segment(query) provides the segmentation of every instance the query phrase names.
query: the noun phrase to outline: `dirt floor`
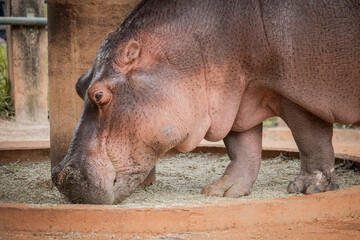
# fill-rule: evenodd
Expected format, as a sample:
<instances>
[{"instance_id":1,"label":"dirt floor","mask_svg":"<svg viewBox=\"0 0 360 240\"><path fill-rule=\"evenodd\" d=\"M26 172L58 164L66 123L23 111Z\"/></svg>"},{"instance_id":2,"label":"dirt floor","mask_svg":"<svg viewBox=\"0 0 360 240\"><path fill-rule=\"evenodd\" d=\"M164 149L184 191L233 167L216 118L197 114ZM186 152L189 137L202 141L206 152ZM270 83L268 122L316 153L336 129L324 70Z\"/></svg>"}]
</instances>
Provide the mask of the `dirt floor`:
<instances>
[{"instance_id":1,"label":"dirt floor","mask_svg":"<svg viewBox=\"0 0 360 240\"><path fill-rule=\"evenodd\" d=\"M228 198L206 197L200 193L203 186L215 180L221 176L225 168L230 161L226 155L205 153L200 154L192 153L187 154L180 154L174 157L163 159L157 165L157 183L144 189L137 189L135 193L122 203L119 206L140 208L147 207L164 207L190 205L194 205L206 202L229 201L234 200ZM26 164L21 163L7 164L0 165L0 202L19 202L37 204L64 204L68 203L53 185L50 179L50 162ZM255 184L251 195L241 198L242 200L259 199L284 198L292 196L286 193L286 188L290 180L294 179L299 171L300 163L298 159L294 159L282 157L263 161L258 179ZM355 167L349 163L345 162L337 165L336 169L338 177L338 181L341 188L346 188L350 186L360 184L360 174Z\"/></svg>"}]
</instances>

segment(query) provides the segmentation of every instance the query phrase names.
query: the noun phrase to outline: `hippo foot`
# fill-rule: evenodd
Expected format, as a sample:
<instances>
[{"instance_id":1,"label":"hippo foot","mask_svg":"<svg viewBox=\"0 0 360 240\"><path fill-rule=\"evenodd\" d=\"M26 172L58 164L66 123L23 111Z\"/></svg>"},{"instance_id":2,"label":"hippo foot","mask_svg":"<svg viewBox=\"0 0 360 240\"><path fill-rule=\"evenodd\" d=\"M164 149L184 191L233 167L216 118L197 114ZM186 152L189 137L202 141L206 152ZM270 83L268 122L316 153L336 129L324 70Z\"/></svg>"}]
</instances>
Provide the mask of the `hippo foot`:
<instances>
[{"instance_id":1,"label":"hippo foot","mask_svg":"<svg viewBox=\"0 0 360 240\"><path fill-rule=\"evenodd\" d=\"M249 195L251 192L251 186L248 186L241 181L232 179L230 179L226 176L223 176L223 177L217 180L212 183L207 185L203 188L201 193L208 196L225 197L234 198L238 198L240 197Z\"/></svg>"},{"instance_id":2,"label":"hippo foot","mask_svg":"<svg viewBox=\"0 0 360 240\"><path fill-rule=\"evenodd\" d=\"M330 174L331 176L327 178L322 172L318 171L317 171L312 174L301 174L297 177L296 177L294 181L290 182L286 190L290 193L302 193L307 194L320 193L322 192L338 190L339 189L339 185L335 183L335 176L334 174Z\"/></svg>"}]
</instances>

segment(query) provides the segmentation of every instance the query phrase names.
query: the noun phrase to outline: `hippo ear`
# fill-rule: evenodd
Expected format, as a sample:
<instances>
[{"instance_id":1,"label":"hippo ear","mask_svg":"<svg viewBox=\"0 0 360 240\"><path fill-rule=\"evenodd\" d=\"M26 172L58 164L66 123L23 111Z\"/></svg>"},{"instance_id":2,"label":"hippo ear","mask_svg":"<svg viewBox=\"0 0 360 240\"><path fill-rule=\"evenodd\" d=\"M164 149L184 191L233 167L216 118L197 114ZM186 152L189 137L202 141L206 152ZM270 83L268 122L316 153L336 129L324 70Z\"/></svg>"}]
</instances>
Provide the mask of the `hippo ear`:
<instances>
[{"instance_id":1,"label":"hippo ear","mask_svg":"<svg viewBox=\"0 0 360 240\"><path fill-rule=\"evenodd\" d=\"M141 49L139 43L133 40L129 41L126 46L117 52L115 63L123 70L128 71L133 62L139 57Z\"/></svg>"},{"instance_id":2,"label":"hippo ear","mask_svg":"<svg viewBox=\"0 0 360 240\"><path fill-rule=\"evenodd\" d=\"M84 100L85 95L88 88L91 82L91 80L89 72L80 77L77 81L75 87L77 92L80 97Z\"/></svg>"}]
</instances>

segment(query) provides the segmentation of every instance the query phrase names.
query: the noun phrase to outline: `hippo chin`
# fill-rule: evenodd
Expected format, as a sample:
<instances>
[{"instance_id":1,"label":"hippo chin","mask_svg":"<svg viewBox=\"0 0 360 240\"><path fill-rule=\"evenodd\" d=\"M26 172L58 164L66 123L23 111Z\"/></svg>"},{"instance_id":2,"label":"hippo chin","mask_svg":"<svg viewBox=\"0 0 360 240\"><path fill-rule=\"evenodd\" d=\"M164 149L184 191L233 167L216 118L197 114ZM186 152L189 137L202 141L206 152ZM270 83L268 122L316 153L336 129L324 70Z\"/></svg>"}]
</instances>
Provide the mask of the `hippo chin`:
<instances>
[{"instance_id":1,"label":"hippo chin","mask_svg":"<svg viewBox=\"0 0 360 240\"><path fill-rule=\"evenodd\" d=\"M102 44L90 70L77 81L76 90L84 102L84 108L66 156L63 161L52 170L52 179L58 189L74 203L112 204L120 202L130 195L147 176L157 161L164 153L173 148L183 152L192 151L203 138L212 141L224 140L231 162L220 179L204 187L202 193L213 196L239 197L250 194L260 168L262 145L262 122L269 117L278 116L284 120L291 130L300 152L301 172L288 186L288 192L315 193L338 189L334 168L334 151L332 145L332 123L337 122L343 124L360 124L360 1L278 1L172 0L143 0L124 21L118 30L110 34Z\"/></svg>"}]
</instances>

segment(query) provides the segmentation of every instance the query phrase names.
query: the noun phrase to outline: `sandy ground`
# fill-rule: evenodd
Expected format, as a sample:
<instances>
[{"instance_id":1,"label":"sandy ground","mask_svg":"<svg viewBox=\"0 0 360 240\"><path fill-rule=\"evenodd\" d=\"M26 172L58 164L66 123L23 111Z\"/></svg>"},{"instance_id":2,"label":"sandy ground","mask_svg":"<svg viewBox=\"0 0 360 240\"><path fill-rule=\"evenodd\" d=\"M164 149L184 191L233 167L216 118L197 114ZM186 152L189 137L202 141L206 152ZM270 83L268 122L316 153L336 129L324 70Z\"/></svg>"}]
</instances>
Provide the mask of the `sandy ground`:
<instances>
[{"instance_id":1,"label":"sandy ground","mask_svg":"<svg viewBox=\"0 0 360 240\"><path fill-rule=\"evenodd\" d=\"M190 205L194 205L206 202L227 201L235 200L228 198L206 197L200 193L203 186L215 180L221 176L225 168L230 161L226 155L205 153L201 154L190 153L188 154L180 154L174 157L163 159L157 165L157 183L144 189L137 189L133 195L119 205L125 207L164 207ZM68 202L57 190L53 185L50 179L50 164L46 162L41 163L25 164L6 164L0 165L0 201L5 202L23 202L37 204L57 204L62 203L67 204ZM284 198L292 196L286 193L286 188L290 180L294 179L299 170L300 162L298 159L294 159L282 157L263 161L258 179L255 184L251 195L241 198L242 200L280 198ZM345 162L337 165L336 169L339 183L342 188L360 184L360 173L349 163Z\"/></svg>"}]
</instances>

